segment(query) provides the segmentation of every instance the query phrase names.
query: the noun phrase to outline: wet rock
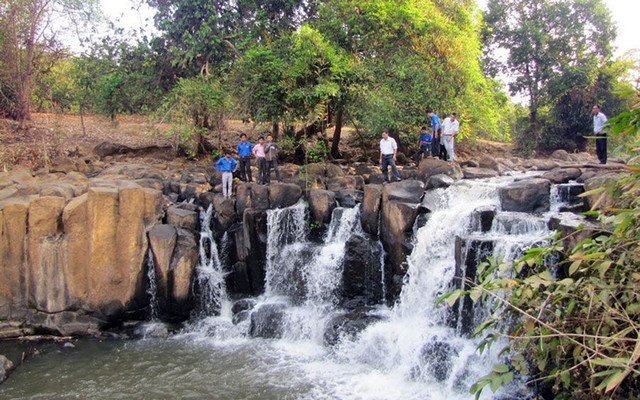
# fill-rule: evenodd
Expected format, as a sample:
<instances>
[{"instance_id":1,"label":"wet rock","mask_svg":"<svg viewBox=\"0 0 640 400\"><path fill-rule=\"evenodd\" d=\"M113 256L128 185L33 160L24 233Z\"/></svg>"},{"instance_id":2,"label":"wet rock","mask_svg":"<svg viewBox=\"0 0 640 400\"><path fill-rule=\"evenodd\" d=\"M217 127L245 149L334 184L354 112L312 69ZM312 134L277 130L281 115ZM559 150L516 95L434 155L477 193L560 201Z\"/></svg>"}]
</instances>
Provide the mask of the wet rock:
<instances>
[{"instance_id":1,"label":"wet rock","mask_svg":"<svg viewBox=\"0 0 640 400\"><path fill-rule=\"evenodd\" d=\"M491 239L468 238L456 237L455 244L455 277L453 281L454 287L464 290L469 290L473 287L467 280L475 282L477 278L477 266L483 262L487 261L488 257L492 255L495 245L495 241ZM450 321L453 328L456 328L459 333L470 335L474 328L474 305L469 296L462 296L453 306L452 317Z\"/></svg>"},{"instance_id":2,"label":"wet rock","mask_svg":"<svg viewBox=\"0 0 640 400\"><path fill-rule=\"evenodd\" d=\"M375 185L371 184L364 186L364 192L361 219L363 230L367 233L377 235L378 233L378 225L382 194L382 185Z\"/></svg>"},{"instance_id":3,"label":"wet rock","mask_svg":"<svg viewBox=\"0 0 640 400\"><path fill-rule=\"evenodd\" d=\"M453 366L454 360L459 354L458 350L454 346L447 342L443 341L433 341L425 344L421 351L421 360L423 365L421 369L437 380L441 382L446 380Z\"/></svg>"},{"instance_id":4,"label":"wet rock","mask_svg":"<svg viewBox=\"0 0 640 400\"><path fill-rule=\"evenodd\" d=\"M444 188L448 187L454 183L454 179L447 175L441 174L430 176L427 182L426 187L427 190L435 189L440 188Z\"/></svg>"},{"instance_id":5,"label":"wet rock","mask_svg":"<svg viewBox=\"0 0 640 400\"><path fill-rule=\"evenodd\" d=\"M499 174L496 170L485 168L480 168L466 167L462 170L465 179L478 179L491 178L499 176Z\"/></svg>"},{"instance_id":6,"label":"wet rock","mask_svg":"<svg viewBox=\"0 0 640 400\"><path fill-rule=\"evenodd\" d=\"M197 229L199 220L196 212L182 208L178 206L173 206L166 210L167 223L176 227L194 230L195 232Z\"/></svg>"},{"instance_id":7,"label":"wet rock","mask_svg":"<svg viewBox=\"0 0 640 400\"><path fill-rule=\"evenodd\" d=\"M0 383L1 383L6 380L9 374L13 368L13 363L3 355L0 355Z\"/></svg>"},{"instance_id":8,"label":"wet rock","mask_svg":"<svg viewBox=\"0 0 640 400\"><path fill-rule=\"evenodd\" d=\"M132 336L139 339L166 339L169 335L169 331L167 327L164 323L156 322L149 322L138 325L133 331Z\"/></svg>"},{"instance_id":9,"label":"wet rock","mask_svg":"<svg viewBox=\"0 0 640 400\"><path fill-rule=\"evenodd\" d=\"M558 167L546 172L542 176L542 178L547 179L553 183L557 184L566 183L570 181L578 179L582 174L581 170L577 168L564 168Z\"/></svg>"},{"instance_id":10,"label":"wet rock","mask_svg":"<svg viewBox=\"0 0 640 400\"><path fill-rule=\"evenodd\" d=\"M284 183L272 183L269 187L269 202L271 208L285 208L296 204L302 195L302 191L299 185Z\"/></svg>"},{"instance_id":11,"label":"wet rock","mask_svg":"<svg viewBox=\"0 0 640 400\"><path fill-rule=\"evenodd\" d=\"M331 214L336 206L336 196L334 192L320 189L309 189L309 207L314 220L320 223L329 223L331 219Z\"/></svg>"},{"instance_id":12,"label":"wet rock","mask_svg":"<svg viewBox=\"0 0 640 400\"><path fill-rule=\"evenodd\" d=\"M230 228L231 226L236 220L235 202L233 198L227 198L226 200L222 194L216 194L214 197L213 208L214 206L215 214L214 219L217 224L216 228L216 232L221 234Z\"/></svg>"},{"instance_id":13,"label":"wet rock","mask_svg":"<svg viewBox=\"0 0 640 400\"><path fill-rule=\"evenodd\" d=\"M381 260L381 250L376 239L370 235L353 235L347 241L345 247L345 254L343 262L342 275L342 297L344 302L357 298L362 298L366 300L367 304L377 304L383 302L383 278Z\"/></svg>"},{"instance_id":14,"label":"wet rock","mask_svg":"<svg viewBox=\"0 0 640 400\"><path fill-rule=\"evenodd\" d=\"M254 299L246 298L247 299L242 299L235 302L232 307L232 313L233 315L232 320L233 324L237 324L247 319L250 315L252 310L256 304L256 302Z\"/></svg>"},{"instance_id":15,"label":"wet rock","mask_svg":"<svg viewBox=\"0 0 640 400\"><path fill-rule=\"evenodd\" d=\"M177 229L177 241L171 263L169 278L168 319L172 321L183 321L189 317L193 305L191 288L195 277L195 270L198 260L198 244L195 235L192 231L181 229Z\"/></svg>"},{"instance_id":16,"label":"wet rock","mask_svg":"<svg viewBox=\"0 0 640 400\"><path fill-rule=\"evenodd\" d=\"M257 295L261 293L264 289L265 266L266 254L267 232L267 215L265 211L246 209L243 215L243 244L245 248L245 265L239 265L235 272L236 288L241 288L246 287L245 281L248 283L248 292L240 291L238 292Z\"/></svg>"},{"instance_id":17,"label":"wet rock","mask_svg":"<svg viewBox=\"0 0 640 400\"><path fill-rule=\"evenodd\" d=\"M449 164L448 162L434 158L428 158L421 161L417 175L419 179L426 183L431 176L442 174L450 176L453 180L458 180L463 178L463 174L459 165L455 164Z\"/></svg>"},{"instance_id":18,"label":"wet rock","mask_svg":"<svg viewBox=\"0 0 640 400\"><path fill-rule=\"evenodd\" d=\"M336 198L340 206L346 208L352 208L359 204L363 202L364 192L360 190L345 189L340 191L336 194Z\"/></svg>"},{"instance_id":19,"label":"wet rock","mask_svg":"<svg viewBox=\"0 0 640 400\"><path fill-rule=\"evenodd\" d=\"M362 308L347 313L335 315L330 319L325 327L324 338L325 344L332 346L336 345L344 338L351 339L355 338L358 334L370 325L383 319L382 316L370 313L371 309L367 308Z\"/></svg>"},{"instance_id":20,"label":"wet rock","mask_svg":"<svg viewBox=\"0 0 640 400\"><path fill-rule=\"evenodd\" d=\"M602 228L596 223L587 221L581 216L569 214L559 214L551 217L548 223L549 229L556 230L561 233L561 239L563 242L565 249L572 249L579 243L585 240L593 237L598 233L602 232Z\"/></svg>"},{"instance_id":21,"label":"wet rock","mask_svg":"<svg viewBox=\"0 0 640 400\"><path fill-rule=\"evenodd\" d=\"M267 304L262 304L256 307L251 314L251 317L249 331L249 335L253 337L272 338L281 338L283 334L285 316L286 304L282 303L271 303Z\"/></svg>"},{"instance_id":22,"label":"wet rock","mask_svg":"<svg viewBox=\"0 0 640 400\"><path fill-rule=\"evenodd\" d=\"M505 187L498 189L503 211L508 211L538 213L545 212L549 210L550 203L549 199L550 189L550 183L547 179L533 178L515 182Z\"/></svg>"},{"instance_id":23,"label":"wet rock","mask_svg":"<svg viewBox=\"0 0 640 400\"><path fill-rule=\"evenodd\" d=\"M488 206L486 207L481 207L474 210L472 217L472 231L487 232L491 230L494 218L495 218L497 210L493 207Z\"/></svg>"}]
</instances>

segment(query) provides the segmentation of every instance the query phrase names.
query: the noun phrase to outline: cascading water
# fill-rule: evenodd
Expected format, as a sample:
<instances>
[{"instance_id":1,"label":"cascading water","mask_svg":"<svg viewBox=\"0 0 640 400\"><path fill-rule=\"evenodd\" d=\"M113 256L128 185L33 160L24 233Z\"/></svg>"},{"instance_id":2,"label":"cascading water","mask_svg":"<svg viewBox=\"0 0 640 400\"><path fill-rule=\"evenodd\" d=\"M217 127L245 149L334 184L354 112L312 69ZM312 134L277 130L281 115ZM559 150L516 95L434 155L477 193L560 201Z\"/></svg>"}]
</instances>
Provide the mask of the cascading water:
<instances>
[{"instance_id":1,"label":"cascading water","mask_svg":"<svg viewBox=\"0 0 640 400\"><path fill-rule=\"evenodd\" d=\"M228 296L225 281L225 272L219 254L211 224L213 213L213 206L210 204L206 211L200 213L201 230L199 241L199 260L196 268L197 286L200 292L198 308L201 316L208 316L220 313L225 303L228 303Z\"/></svg>"},{"instance_id":2,"label":"cascading water","mask_svg":"<svg viewBox=\"0 0 640 400\"><path fill-rule=\"evenodd\" d=\"M155 267L152 250L149 248L147 255L147 274L148 284L146 292L149 297L149 319L153 321L157 320L158 316L158 310L157 287L157 281Z\"/></svg>"}]
</instances>

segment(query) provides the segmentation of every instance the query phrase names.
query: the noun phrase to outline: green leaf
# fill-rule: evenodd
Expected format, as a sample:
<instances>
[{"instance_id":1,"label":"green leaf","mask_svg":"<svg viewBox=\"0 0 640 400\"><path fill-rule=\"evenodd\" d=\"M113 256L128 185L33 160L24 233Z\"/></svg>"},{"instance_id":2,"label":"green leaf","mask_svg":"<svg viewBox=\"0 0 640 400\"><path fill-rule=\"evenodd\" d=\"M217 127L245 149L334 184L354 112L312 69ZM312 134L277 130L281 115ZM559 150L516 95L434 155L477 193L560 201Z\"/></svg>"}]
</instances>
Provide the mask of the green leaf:
<instances>
[{"instance_id":1,"label":"green leaf","mask_svg":"<svg viewBox=\"0 0 640 400\"><path fill-rule=\"evenodd\" d=\"M503 384L507 385L511 383L513 379L514 373L512 372L508 372L502 375L502 380Z\"/></svg>"},{"instance_id":2,"label":"green leaf","mask_svg":"<svg viewBox=\"0 0 640 400\"><path fill-rule=\"evenodd\" d=\"M497 373L502 374L503 374L509 371L509 367L505 364L496 364L498 365L494 365L492 370Z\"/></svg>"},{"instance_id":3,"label":"green leaf","mask_svg":"<svg viewBox=\"0 0 640 400\"><path fill-rule=\"evenodd\" d=\"M576 260L570 265L569 270L569 276L571 276L577 271L580 266L582 261L580 260Z\"/></svg>"},{"instance_id":4,"label":"green leaf","mask_svg":"<svg viewBox=\"0 0 640 400\"><path fill-rule=\"evenodd\" d=\"M501 376L495 376L491 381L491 386L490 384L491 390L495 393L502 385L502 380Z\"/></svg>"}]
</instances>

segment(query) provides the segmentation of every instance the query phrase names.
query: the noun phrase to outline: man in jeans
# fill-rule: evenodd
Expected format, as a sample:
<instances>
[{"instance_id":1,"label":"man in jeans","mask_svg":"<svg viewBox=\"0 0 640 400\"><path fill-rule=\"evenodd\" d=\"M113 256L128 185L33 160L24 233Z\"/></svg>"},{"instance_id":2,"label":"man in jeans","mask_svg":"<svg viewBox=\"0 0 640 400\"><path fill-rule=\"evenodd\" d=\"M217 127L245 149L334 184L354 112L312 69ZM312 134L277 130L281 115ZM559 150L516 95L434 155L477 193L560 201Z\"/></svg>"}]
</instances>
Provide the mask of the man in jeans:
<instances>
[{"instance_id":1,"label":"man in jeans","mask_svg":"<svg viewBox=\"0 0 640 400\"><path fill-rule=\"evenodd\" d=\"M258 139L258 143L253 149L253 153L257 160L258 170L258 183L263 185L266 181L265 175L266 166L264 146L264 139L261 135Z\"/></svg>"},{"instance_id":2,"label":"man in jeans","mask_svg":"<svg viewBox=\"0 0 640 400\"><path fill-rule=\"evenodd\" d=\"M271 168L273 167L275 171L276 179L281 183L281 178L279 173L277 157L280 150L280 146L275 143L272 136L268 134L264 148L266 165L265 178L265 183L268 184L270 183Z\"/></svg>"},{"instance_id":3,"label":"man in jeans","mask_svg":"<svg viewBox=\"0 0 640 400\"><path fill-rule=\"evenodd\" d=\"M442 131L442 125L441 121L436 113L434 113L431 109L427 109L427 116L430 120L433 133L431 149L432 151L432 156L439 157L444 160L445 156L441 150L444 150L444 147L442 143L442 139L441 135Z\"/></svg>"},{"instance_id":4,"label":"man in jeans","mask_svg":"<svg viewBox=\"0 0 640 400\"><path fill-rule=\"evenodd\" d=\"M251 165L250 161L253 147L251 143L247 141L247 136L243 133L240 137L240 141L237 146L237 152L239 157L239 161L240 179L244 182L252 182Z\"/></svg>"},{"instance_id":5,"label":"man in jeans","mask_svg":"<svg viewBox=\"0 0 640 400\"><path fill-rule=\"evenodd\" d=\"M231 150L225 150L224 157L222 157L217 161L216 166L217 170L222 173L222 192L225 198L230 198L232 194L232 190L233 174L237 169L237 164L236 160L231 157Z\"/></svg>"},{"instance_id":6,"label":"man in jeans","mask_svg":"<svg viewBox=\"0 0 640 400\"><path fill-rule=\"evenodd\" d=\"M601 164L606 164L607 160L607 136L603 129L607 121L606 115L600 111L600 105L594 105L592 110L593 118L593 127L595 136L599 138L596 139L596 149L598 158Z\"/></svg>"},{"instance_id":7,"label":"man in jeans","mask_svg":"<svg viewBox=\"0 0 640 400\"><path fill-rule=\"evenodd\" d=\"M381 167L383 174L385 182L389 182L388 171L388 166L391 165L392 169L393 176L397 182L401 180L398 173L395 162L397 154L397 145L396 140L388 136L388 131L382 131L382 139L380 142L380 159Z\"/></svg>"}]
</instances>

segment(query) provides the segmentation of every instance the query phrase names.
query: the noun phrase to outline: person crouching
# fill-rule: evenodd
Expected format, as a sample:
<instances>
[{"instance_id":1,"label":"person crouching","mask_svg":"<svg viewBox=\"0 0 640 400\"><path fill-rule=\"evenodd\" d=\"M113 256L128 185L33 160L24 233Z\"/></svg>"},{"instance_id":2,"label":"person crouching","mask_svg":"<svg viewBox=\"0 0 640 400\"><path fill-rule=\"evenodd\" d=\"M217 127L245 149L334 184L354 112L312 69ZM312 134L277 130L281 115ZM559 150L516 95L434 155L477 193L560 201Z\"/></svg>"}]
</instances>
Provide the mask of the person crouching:
<instances>
[{"instance_id":1,"label":"person crouching","mask_svg":"<svg viewBox=\"0 0 640 400\"><path fill-rule=\"evenodd\" d=\"M224 156L219 159L216 163L216 169L222 173L222 192L225 198L230 198L232 194L233 173L237 170L237 163L235 159L231 157L231 150L224 150Z\"/></svg>"}]
</instances>

